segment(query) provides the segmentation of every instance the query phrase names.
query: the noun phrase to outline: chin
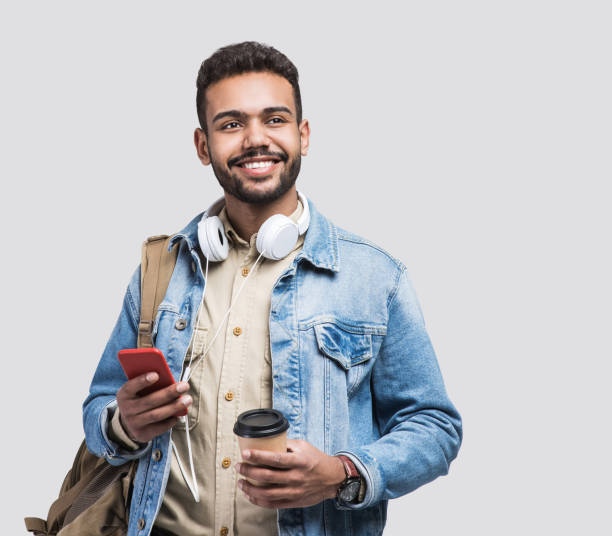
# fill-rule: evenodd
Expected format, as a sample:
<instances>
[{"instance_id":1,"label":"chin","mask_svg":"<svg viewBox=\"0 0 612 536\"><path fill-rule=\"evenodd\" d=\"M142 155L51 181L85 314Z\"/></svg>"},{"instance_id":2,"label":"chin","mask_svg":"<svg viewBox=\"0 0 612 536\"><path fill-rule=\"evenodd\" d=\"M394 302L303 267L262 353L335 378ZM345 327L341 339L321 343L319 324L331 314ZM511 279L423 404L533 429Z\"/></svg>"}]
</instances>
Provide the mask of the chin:
<instances>
[{"instance_id":1,"label":"chin","mask_svg":"<svg viewBox=\"0 0 612 536\"><path fill-rule=\"evenodd\" d=\"M288 184L284 184L278 180L274 181L263 177L245 183L241 181L236 186L235 190L228 192L242 201L250 203L266 203L274 201L283 196L286 192L290 190L294 183Z\"/></svg>"}]
</instances>

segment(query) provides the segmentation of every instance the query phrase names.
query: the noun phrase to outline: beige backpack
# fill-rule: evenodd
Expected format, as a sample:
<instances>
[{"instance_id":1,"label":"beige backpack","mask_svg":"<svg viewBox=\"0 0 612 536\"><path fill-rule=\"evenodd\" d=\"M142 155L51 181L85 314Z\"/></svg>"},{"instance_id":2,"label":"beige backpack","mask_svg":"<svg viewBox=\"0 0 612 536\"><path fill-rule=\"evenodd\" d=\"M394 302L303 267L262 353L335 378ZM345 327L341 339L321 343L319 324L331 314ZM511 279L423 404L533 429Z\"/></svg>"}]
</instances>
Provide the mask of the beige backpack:
<instances>
[{"instance_id":1,"label":"beige backpack","mask_svg":"<svg viewBox=\"0 0 612 536\"><path fill-rule=\"evenodd\" d=\"M83 439L74 460L73 465L63 481L57 500L51 505L46 520L32 517L25 518L26 529L38 536L122 536L127 534L132 485L137 466L138 460L119 466L110 465L104 458L99 458L89 452ZM168 251L169 237L164 235L147 238L142 249L141 278L141 312L138 339L138 347L152 347L152 329L157 310L165 294L176 262L178 247Z\"/></svg>"}]
</instances>

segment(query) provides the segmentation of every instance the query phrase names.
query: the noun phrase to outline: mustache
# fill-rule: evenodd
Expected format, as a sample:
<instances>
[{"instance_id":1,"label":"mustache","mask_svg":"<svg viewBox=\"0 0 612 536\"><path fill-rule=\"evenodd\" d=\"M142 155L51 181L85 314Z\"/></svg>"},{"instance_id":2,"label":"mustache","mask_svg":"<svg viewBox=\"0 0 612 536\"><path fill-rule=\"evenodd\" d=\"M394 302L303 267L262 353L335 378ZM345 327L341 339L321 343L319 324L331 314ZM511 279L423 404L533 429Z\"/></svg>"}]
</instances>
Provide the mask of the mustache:
<instances>
[{"instance_id":1,"label":"mustache","mask_svg":"<svg viewBox=\"0 0 612 536\"><path fill-rule=\"evenodd\" d=\"M227 162L228 167L231 167L237 164L240 160L251 158L263 156L271 156L277 158L283 162L287 162L289 156L284 152L275 152L256 149L252 149L236 157L231 158Z\"/></svg>"}]
</instances>

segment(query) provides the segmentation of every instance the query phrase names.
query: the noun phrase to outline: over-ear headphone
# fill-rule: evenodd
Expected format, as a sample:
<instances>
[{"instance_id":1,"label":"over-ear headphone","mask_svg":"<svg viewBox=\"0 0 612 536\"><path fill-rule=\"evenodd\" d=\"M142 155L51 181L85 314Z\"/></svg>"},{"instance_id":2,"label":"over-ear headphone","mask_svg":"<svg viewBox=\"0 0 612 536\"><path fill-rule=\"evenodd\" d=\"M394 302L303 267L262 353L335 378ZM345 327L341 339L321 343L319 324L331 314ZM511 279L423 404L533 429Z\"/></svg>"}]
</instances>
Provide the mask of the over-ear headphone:
<instances>
[{"instance_id":1,"label":"over-ear headphone","mask_svg":"<svg viewBox=\"0 0 612 536\"><path fill-rule=\"evenodd\" d=\"M303 211L296 224L287 216L280 214L272 215L262 224L257 234L256 245L258 251L266 258L273 260L280 260L289 254L295 246L299 236L307 231L310 221L310 216L308 203L304 195L298 191L298 195L303 207ZM198 224L198 238L201 250L207 259L212 262L219 262L224 260L228 257L229 247L221 219L216 215L223 205L224 198L220 198L210 207Z\"/></svg>"}]
</instances>

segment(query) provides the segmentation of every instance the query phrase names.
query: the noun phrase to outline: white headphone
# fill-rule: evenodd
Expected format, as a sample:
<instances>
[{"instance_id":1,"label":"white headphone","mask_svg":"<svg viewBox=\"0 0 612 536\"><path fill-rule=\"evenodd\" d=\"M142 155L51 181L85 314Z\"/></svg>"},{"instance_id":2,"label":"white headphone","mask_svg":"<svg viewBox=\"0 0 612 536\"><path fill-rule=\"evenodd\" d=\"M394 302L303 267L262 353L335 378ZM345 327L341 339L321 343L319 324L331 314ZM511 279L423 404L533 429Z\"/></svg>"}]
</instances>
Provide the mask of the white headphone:
<instances>
[{"instance_id":1,"label":"white headphone","mask_svg":"<svg viewBox=\"0 0 612 536\"><path fill-rule=\"evenodd\" d=\"M307 231L310 221L310 216L308 203L304 195L298 191L298 195L303 207L303 211L296 224L287 216L280 214L272 215L262 224L257 234L256 245L258 252L266 258L273 260L280 260L289 254L295 246L299 236ZM212 204L198 224L198 238L201 250L207 259L212 262L219 262L228 258L229 246L225 233L224 227L219 217L216 215L223 205L224 197Z\"/></svg>"}]
</instances>

